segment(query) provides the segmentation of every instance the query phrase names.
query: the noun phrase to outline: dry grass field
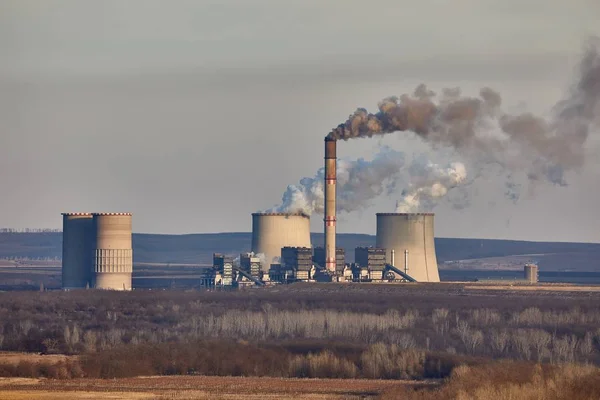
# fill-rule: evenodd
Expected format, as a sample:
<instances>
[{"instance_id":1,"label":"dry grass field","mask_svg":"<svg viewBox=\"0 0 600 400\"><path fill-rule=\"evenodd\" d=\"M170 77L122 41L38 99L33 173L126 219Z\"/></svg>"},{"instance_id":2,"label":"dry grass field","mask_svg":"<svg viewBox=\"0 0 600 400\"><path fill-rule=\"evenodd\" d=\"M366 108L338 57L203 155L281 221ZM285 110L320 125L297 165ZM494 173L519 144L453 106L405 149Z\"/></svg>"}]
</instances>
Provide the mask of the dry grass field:
<instances>
[{"instance_id":1,"label":"dry grass field","mask_svg":"<svg viewBox=\"0 0 600 400\"><path fill-rule=\"evenodd\" d=\"M465 290L489 290L520 291L526 291L541 292L545 291L550 292L600 292L600 285L588 286L579 285L559 284L518 285L496 284L471 284L463 286Z\"/></svg>"},{"instance_id":2,"label":"dry grass field","mask_svg":"<svg viewBox=\"0 0 600 400\"><path fill-rule=\"evenodd\" d=\"M52 365L69 360L75 361L79 356L69 356L60 354L46 355L42 355L34 353L12 352L4 352L0 351L0 364L9 365L17 365L21 362L39 363L42 362Z\"/></svg>"},{"instance_id":3,"label":"dry grass field","mask_svg":"<svg viewBox=\"0 0 600 400\"><path fill-rule=\"evenodd\" d=\"M376 398L386 391L400 387L431 386L434 382L379 380L294 379L288 378L245 377L170 376L172 377L145 377L105 380L93 379L54 380L19 378L0 378L0 398L7 400L31 400L96 399L229 399L317 399L321 400L346 399L367 399Z\"/></svg>"}]
</instances>

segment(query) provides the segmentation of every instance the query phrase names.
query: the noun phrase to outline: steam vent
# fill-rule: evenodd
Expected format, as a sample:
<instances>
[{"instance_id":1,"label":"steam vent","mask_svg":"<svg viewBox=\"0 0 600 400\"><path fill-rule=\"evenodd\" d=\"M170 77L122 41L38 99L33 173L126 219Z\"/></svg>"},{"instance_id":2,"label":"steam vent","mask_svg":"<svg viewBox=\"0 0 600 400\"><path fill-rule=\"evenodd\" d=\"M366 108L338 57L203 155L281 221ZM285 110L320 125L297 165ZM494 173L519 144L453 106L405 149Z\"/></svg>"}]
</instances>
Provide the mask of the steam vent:
<instances>
[{"instance_id":1,"label":"steam vent","mask_svg":"<svg viewBox=\"0 0 600 400\"><path fill-rule=\"evenodd\" d=\"M63 289L92 288L114 290L131 290L132 274L132 215L128 213L63 213Z\"/></svg>"},{"instance_id":2,"label":"steam vent","mask_svg":"<svg viewBox=\"0 0 600 400\"><path fill-rule=\"evenodd\" d=\"M434 213L377 213L376 239L376 248L386 248L386 259L391 260L392 249L395 254L395 267L405 272L419 282L440 282L434 240Z\"/></svg>"},{"instance_id":3,"label":"steam vent","mask_svg":"<svg viewBox=\"0 0 600 400\"><path fill-rule=\"evenodd\" d=\"M284 247L311 247L310 232L310 216L300 213L254 213L252 216L252 236L251 251L257 254L261 253L265 255L265 265L261 265L262 271L267 272L271 263L279 263L281 256L281 249Z\"/></svg>"}]
</instances>

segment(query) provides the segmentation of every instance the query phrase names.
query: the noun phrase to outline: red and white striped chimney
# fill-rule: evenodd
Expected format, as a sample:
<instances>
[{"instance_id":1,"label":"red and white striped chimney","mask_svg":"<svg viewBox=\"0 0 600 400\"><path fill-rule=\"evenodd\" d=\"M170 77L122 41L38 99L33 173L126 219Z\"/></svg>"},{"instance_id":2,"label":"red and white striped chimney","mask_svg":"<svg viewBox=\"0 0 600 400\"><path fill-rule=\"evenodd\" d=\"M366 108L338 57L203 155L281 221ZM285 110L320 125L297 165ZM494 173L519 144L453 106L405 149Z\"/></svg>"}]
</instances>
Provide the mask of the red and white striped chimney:
<instances>
[{"instance_id":1,"label":"red and white striped chimney","mask_svg":"<svg viewBox=\"0 0 600 400\"><path fill-rule=\"evenodd\" d=\"M327 136L325 139L325 162L324 215L324 231L325 241L324 245L325 251L325 266L327 271L335 274L336 268L336 166L336 140Z\"/></svg>"}]
</instances>

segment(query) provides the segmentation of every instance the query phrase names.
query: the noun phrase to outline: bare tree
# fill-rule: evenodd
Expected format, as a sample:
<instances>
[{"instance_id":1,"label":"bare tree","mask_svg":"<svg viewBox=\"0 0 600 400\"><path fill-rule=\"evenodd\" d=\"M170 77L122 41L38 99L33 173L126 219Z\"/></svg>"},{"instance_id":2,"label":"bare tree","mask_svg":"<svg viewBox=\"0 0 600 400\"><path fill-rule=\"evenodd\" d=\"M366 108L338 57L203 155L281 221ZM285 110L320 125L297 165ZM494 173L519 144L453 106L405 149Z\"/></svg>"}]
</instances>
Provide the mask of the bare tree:
<instances>
[{"instance_id":1,"label":"bare tree","mask_svg":"<svg viewBox=\"0 0 600 400\"><path fill-rule=\"evenodd\" d=\"M462 321L458 320L457 323L456 332L461 340L466 349L467 347L468 349L468 337L470 334L470 330L469 325L466 321Z\"/></svg>"},{"instance_id":2,"label":"bare tree","mask_svg":"<svg viewBox=\"0 0 600 400\"><path fill-rule=\"evenodd\" d=\"M531 342L527 331L523 329L518 329L512 333L511 340L513 345L518 352L521 357L525 360L531 360Z\"/></svg>"},{"instance_id":3,"label":"bare tree","mask_svg":"<svg viewBox=\"0 0 600 400\"><path fill-rule=\"evenodd\" d=\"M42 345L44 346L45 350L45 352L50 354L55 353L57 352L59 343L57 339L53 338L47 338L42 341Z\"/></svg>"},{"instance_id":4,"label":"bare tree","mask_svg":"<svg viewBox=\"0 0 600 400\"><path fill-rule=\"evenodd\" d=\"M400 333L397 337L395 341L399 348L404 349L411 349L416 347L416 344L414 339L412 335L408 333Z\"/></svg>"},{"instance_id":5,"label":"bare tree","mask_svg":"<svg viewBox=\"0 0 600 400\"><path fill-rule=\"evenodd\" d=\"M434 327L435 331L442 336L446 334L449 330L449 324L448 317L449 313L448 309L443 308L441 309L434 309L432 313L432 320Z\"/></svg>"},{"instance_id":6,"label":"bare tree","mask_svg":"<svg viewBox=\"0 0 600 400\"><path fill-rule=\"evenodd\" d=\"M490 340L491 346L494 352L499 355L502 355L505 351L509 342L510 336L506 330L493 330L490 335Z\"/></svg>"},{"instance_id":7,"label":"bare tree","mask_svg":"<svg viewBox=\"0 0 600 400\"><path fill-rule=\"evenodd\" d=\"M483 337L484 337L482 332L478 330L470 330L466 336L466 340L465 344L470 352L471 354L475 354L476 349L483 343Z\"/></svg>"},{"instance_id":8,"label":"bare tree","mask_svg":"<svg viewBox=\"0 0 600 400\"><path fill-rule=\"evenodd\" d=\"M578 350L579 348L579 352L584 358L588 358L591 355L594 350L593 341L593 336L591 332L587 332L584 337L579 343Z\"/></svg>"},{"instance_id":9,"label":"bare tree","mask_svg":"<svg viewBox=\"0 0 600 400\"><path fill-rule=\"evenodd\" d=\"M534 329L529 331L529 335L531 339L532 345L536 352L537 362L541 361L548 353L548 347L552 340L552 336L547 332L543 330L538 329Z\"/></svg>"},{"instance_id":10,"label":"bare tree","mask_svg":"<svg viewBox=\"0 0 600 400\"><path fill-rule=\"evenodd\" d=\"M93 331L87 330L84 334L83 338L85 350L88 352L93 352L96 350L96 346L97 338L96 333Z\"/></svg>"},{"instance_id":11,"label":"bare tree","mask_svg":"<svg viewBox=\"0 0 600 400\"><path fill-rule=\"evenodd\" d=\"M573 335L566 335L561 338L555 337L553 341L553 352L555 356L558 361L569 362L573 362L575 358L575 350L577 346L577 338Z\"/></svg>"}]
</instances>

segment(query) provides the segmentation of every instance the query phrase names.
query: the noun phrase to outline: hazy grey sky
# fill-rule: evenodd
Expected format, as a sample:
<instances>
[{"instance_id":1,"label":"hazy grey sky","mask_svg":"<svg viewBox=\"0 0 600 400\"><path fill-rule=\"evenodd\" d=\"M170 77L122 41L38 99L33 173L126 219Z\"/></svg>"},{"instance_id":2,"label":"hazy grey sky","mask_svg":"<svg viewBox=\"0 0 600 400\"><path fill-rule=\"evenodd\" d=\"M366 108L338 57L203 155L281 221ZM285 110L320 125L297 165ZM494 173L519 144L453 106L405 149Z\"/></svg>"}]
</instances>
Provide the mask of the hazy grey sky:
<instances>
[{"instance_id":1,"label":"hazy grey sky","mask_svg":"<svg viewBox=\"0 0 600 400\"><path fill-rule=\"evenodd\" d=\"M380 98L410 92L422 81L438 92L442 87L461 86L464 92L474 94L486 84L501 92L508 109L547 112L569 85L586 36L599 33L600 5L597 0L504 0L433 0L409 3L394 1L290 1L270 0L168 1L0 0L0 227L61 227L61 211L133 211L136 232L188 233L250 230L250 213L278 204L287 185L312 174L322 165L323 136L360 106L374 111ZM502 197L504 181L479 183L470 188L471 206L459 211L443 204L436 208L436 236L588 241L600 242L600 195L598 162L591 160L579 175L570 175L568 188L542 186L513 205ZM427 151L434 160L439 156L406 134L393 134L382 140L357 140L338 145L339 157L371 157L381 143L406 152ZM340 217L339 231L374 233L376 212L393 212L396 196L377 199L368 210ZM313 230L321 230L321 216L313 216Z\"/></svg>"}]
</instances>

